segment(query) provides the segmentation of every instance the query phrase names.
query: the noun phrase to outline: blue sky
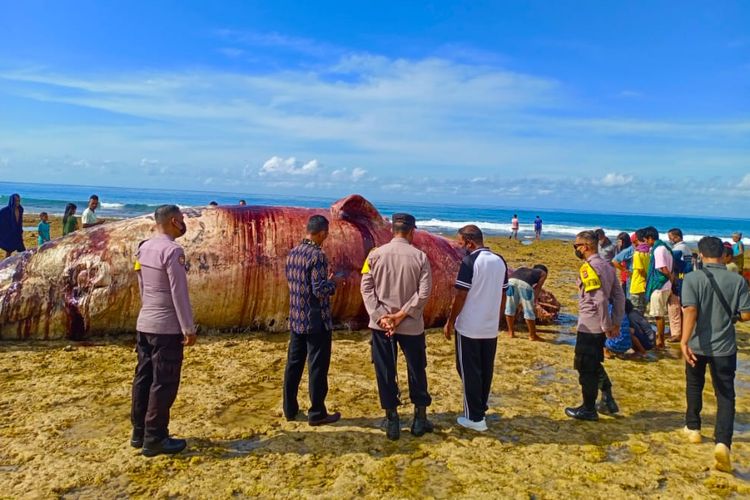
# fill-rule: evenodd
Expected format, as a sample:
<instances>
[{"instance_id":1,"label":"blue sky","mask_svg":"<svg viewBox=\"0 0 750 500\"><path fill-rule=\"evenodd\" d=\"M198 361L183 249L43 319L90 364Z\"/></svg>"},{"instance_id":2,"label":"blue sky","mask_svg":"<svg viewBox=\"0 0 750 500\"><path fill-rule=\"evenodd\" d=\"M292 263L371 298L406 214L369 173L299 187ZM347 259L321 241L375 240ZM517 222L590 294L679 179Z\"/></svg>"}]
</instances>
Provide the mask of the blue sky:
<instances>
[{"instance_id":1,"label":"blue sky","mask_svg":"<svg viewBox=\"0 0 750 500\"><path fill-rule=\"evenodd\" d=\"M690 1L300 2L81 1L53 2L0 0L0 176L5 181L182 188L221 191L339 196L356 191L377 200L418 200L528 207L643 211L741 216L750 192L750 3L741 1L695 2Z\"/></svg>"}]
</instances>

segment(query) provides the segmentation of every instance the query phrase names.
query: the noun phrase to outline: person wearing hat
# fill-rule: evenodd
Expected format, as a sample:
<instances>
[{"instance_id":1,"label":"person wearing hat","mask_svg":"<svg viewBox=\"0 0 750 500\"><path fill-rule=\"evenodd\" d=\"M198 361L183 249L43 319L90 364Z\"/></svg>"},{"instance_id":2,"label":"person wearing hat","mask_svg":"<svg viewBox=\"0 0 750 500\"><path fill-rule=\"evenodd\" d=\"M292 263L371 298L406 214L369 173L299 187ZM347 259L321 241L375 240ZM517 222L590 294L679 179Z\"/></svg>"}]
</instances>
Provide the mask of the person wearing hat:
<instances>
[{"instance_id":1,"label":"person wearing hat","mask_svg":"<svg viewBox=\"0 0 750 500\"><path fill-rule=\"evenodd\" d=\"M401 347L407 363L410 399L415 406L415 414L410 433L418 437L434 429L427 417L426 409L431 403L426 374L426 349L424 329L423 311L429 297L432 285L431 269L426 254L412 245L416 226L415 219L411 214L397 213L392 216L393 239L388 243L372 250L365 262L362 271L361 291L366 309L370 317L369 326L372 331L372 359L374 364L381 406L386 411L386 433L389 440L399 440L401 427L397 408L400 402L396 370L397 345Z\"/></svg>"}]
</instances>

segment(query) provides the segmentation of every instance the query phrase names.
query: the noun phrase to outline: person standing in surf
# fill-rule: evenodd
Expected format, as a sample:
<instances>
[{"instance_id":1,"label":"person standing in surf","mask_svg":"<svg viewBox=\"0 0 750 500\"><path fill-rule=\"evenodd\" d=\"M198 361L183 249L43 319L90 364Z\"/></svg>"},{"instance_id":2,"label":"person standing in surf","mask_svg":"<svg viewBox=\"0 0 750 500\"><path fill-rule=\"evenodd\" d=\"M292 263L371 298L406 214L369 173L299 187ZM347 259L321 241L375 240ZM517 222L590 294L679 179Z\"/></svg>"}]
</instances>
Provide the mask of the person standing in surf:
<instances>
[{"instance_id":1,"label":"person standing in surf","mask_svg":"<svg viewBox=\"0 0 750 500\"><path fill-rule=\"evenodd\" d=\"M518 240L519 222L519 220L517 214L514 214L511 221L511 233L509 237L509 239L513 239Z\"/></svg>"}]
</instances>

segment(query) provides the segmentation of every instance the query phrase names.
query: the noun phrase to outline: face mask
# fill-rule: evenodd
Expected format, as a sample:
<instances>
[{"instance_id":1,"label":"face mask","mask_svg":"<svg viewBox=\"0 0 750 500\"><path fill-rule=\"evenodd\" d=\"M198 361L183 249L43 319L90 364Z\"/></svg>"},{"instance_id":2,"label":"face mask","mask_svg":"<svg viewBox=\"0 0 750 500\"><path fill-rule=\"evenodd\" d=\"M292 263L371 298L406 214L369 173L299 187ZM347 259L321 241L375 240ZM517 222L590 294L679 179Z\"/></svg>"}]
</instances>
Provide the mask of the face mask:
<instances>
[{"instance_id":1,"label":"face mask","mask_svg":"<svg viewBox=\"0 0 750 500\"><path fill-rule=\"evenodd\" d=\"M183 222L176 221L179 231L179 236L183 236L186 232L187 228L185 223Z\"/></svg>"},{"instance_id":2,"label":"face mask","mask_svg":"<svg viewBox=\"0 0 750 500\"><path fill-rule=\"evenodd\" d=\"M576 257L582 260L586 257L584 255L580 250L576 249L575 249L575 253Z\"/></svg>"},{"instance_id":3,"label":"face mask","mask_svg":"<svg viewBox=\"0 0 750 500\"><path fill-rule=\"evenodd\" d=\"M466 256L470 255L471 251L470 250L467 246L462 246L461 248L464 255Z\"/></svg>"}]
</instances>

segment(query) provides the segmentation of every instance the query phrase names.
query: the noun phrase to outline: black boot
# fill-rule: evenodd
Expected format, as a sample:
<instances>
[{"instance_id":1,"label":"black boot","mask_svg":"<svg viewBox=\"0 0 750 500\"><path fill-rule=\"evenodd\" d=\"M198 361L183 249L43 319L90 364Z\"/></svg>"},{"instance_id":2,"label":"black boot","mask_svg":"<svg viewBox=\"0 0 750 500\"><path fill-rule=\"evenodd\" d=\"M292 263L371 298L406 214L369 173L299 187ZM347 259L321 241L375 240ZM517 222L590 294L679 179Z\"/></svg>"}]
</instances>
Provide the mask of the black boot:
<instances>
[{"instance_id":1,"label":"black boot","mask_svg":"<svg viewBox=\"0 0 750 500\"><path fill-rule=\"evenodd\" d=\"M606 391L602 391L602 398L597 405L597 410L601 413L613 415L619 412L619 408L612 394L611 389Z\"/></svg>"},{"instance_id":2,"label":"black boot","mask_svg":"<svg viewBox=\"0 0 750 500\"><path fill-rule=\"evenodd\" d=\"M144 428L133 428L131 436L130 445L134 448L142 448L143 444L144 436Z\"/></svg>"},{"instance_id":3,"label":"black boot","mask_svg":"<svg viewBox=\"0 0 750 500\"><path fill-rule=\"evenodd\" d=\"M588 410L582 405L574 408L570 407L565 409L565 414L569 417L580 420L597 421L598 419L598 414L596 410Z\"/></svg>"},{"instance_id":4,"label":"black boot","mask_svg":"<svg viewBox=\"0 0 750 500\"><path fill-rule=\"evenodd\" d=\"M163 454L175 454L180 452L186 448L186 440L182 439L175 439L168 437L156 443L144 443L142 453L144 456L151 457Z\"/></svg>"},{"instance_id":5,"label":"black boot","mask_svg":"<svg viewBox=\"0 0 750 500\"><path fill-rule=\"evenodd\" d=\"M411 427L411 432L415 437L420 437L426 433L433 432L434 427L432 423L427 419L426 411L426 407L422 406L415 406L415 414L412 426Z\"/></svg>"},{"instance_id":6,"label":"black boot","mask_svg":"<svg viewBox=\"0 0 750 500\"><path fill-rule=\"evenodd\" d=\"M386 410L386 432L388 440L398 440L400 437L400 422L398 413L396 409L392 409L390 410Z\"/></svg>"}]
</instances>

